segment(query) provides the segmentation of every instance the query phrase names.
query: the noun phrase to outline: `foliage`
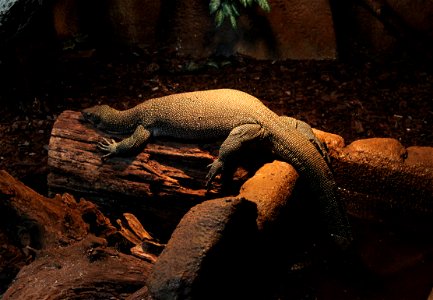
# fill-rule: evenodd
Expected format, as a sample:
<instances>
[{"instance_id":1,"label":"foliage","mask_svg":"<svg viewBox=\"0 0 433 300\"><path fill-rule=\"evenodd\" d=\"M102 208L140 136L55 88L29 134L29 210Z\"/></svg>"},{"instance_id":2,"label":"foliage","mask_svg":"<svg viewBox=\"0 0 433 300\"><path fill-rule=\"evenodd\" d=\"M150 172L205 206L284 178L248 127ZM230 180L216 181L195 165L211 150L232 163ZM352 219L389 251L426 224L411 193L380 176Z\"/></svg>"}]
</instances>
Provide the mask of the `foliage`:
<instances>
[{"instance_id":1,"label":"foliage","mask_svg":"<svg viewBox=\"0 0 433 300\"><path fill-rule=\"evenodd\" d=\"M270 10L270 6L267 0L210 0L209 6L210 14L215 16L215 22L217 27L221 26L226 18L229 19L230 23L233 28L237 28L237 17L240 15L239 10L239 5L240 5L246 8L251 6L256 3L260 8L267 12L271 11Z\"/></svg>"}]
</instances>

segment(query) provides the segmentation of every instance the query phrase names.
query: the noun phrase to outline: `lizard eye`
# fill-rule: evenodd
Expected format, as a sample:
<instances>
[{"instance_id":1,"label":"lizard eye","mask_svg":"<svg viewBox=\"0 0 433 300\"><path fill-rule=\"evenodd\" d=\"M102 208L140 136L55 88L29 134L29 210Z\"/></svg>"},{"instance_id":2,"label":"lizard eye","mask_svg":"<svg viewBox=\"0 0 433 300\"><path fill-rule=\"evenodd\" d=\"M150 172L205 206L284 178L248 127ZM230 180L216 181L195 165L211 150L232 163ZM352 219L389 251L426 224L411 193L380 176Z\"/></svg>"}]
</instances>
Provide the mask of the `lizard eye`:
<instances>
[{"instance_id":1,"label":"lizard eye","mask_svg":"<svg viewBox=\"0 0 433 300\"><path fill-rule=\"evenodd\" d=\"M84 111L83 110L82 115L86 120L90 119L91 114L88 112Z\"/></svg>"},{"instance_id":2,"label":"lizard eye","mask_svg":"<svg viewBox=\"0 0 433 300\"><path fill-rule=\"evenodd\" d=\"M82 115L85 120L95 125L97 125L100 121L100 120L94 113L87 111L82 111Z\"/></svg>"}]
</instances>

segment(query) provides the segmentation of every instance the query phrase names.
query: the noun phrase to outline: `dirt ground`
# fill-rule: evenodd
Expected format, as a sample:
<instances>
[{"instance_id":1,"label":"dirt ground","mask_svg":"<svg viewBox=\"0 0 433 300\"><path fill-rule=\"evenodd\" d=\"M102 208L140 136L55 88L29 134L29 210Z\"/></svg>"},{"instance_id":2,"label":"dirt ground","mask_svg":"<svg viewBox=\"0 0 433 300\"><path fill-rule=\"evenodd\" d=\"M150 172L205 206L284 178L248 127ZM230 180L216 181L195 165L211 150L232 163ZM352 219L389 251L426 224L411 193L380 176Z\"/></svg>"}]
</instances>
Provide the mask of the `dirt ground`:
<instances>
[{"instance_id":1,"label":"dirt ground","mask_svg":"<svg viewBox=\"0 0 433 300\"><path fill-rule=\"evenodd\" d=\"M433 69L429 65L400 60L388 61L368 59L351 59L344 61L288 61L282 62L256 61L243 57L209 59L204 61L192 61L175 57L139 51L126 51L103 53L92 50L66 52L26 64L13 62L0 74L3 85L0 91L1 108L0 131L0 167L42 194L47 195L46 177L48 173L47 156L51 128L57 116L64 110L79 110L96 104L105 103L121 109L132 107L145 99L186 91L221 88L235 88L249 93L261 99L274 111L306 121L313 127L341 135L348 144L357 139L375 137L394 137L407 147L413 145L433 146ZM19 251L0 251L4 262L9 263L0 279L0 284L10 282L14 275L25 262ZM13 244L6 236L0 233L0 245Z\"/></svg>"}]
</instances>

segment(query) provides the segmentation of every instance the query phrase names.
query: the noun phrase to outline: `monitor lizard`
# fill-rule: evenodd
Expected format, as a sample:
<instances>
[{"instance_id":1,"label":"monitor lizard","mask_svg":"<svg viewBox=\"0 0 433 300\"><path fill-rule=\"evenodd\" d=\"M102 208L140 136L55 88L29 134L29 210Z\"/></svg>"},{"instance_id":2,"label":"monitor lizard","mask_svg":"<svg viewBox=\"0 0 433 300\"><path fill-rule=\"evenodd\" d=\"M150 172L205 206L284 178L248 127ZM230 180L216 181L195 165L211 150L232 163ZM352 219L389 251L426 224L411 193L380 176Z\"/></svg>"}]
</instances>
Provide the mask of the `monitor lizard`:
<instances>
[{"instance_id":1,"label":"monitor lizard","mask_svg":"<svg viewBox=\"0 0 433 300\"><path fill-rule=\"evenodd\" d=\"M174 94L158 98L149 99L130 109L119 111L107 105L100 105L82 110L82 117L99 129L110 133L133 134L119 142L105 139L98 144L99 148L107 153L102 158L107 158L114 155L125 155L142 148L150 137L164 136L187 140L226 138L220 147L218 157L209 165L210 169L206 177L208 187L216 175L223 170L228 159L241 148L244 143L252 141L266 142L277 157L293 165L300 175L307 179L312 190L319 200L318 204L330 238L344 249L351 244L353 239L351 228L344 210L336 195L336 185L329 164L325 146L316 138L309 125L301 121L289 117L277 115L254 96L238 90L230 89L217 89Z\"/></svg>"}]
</instances>

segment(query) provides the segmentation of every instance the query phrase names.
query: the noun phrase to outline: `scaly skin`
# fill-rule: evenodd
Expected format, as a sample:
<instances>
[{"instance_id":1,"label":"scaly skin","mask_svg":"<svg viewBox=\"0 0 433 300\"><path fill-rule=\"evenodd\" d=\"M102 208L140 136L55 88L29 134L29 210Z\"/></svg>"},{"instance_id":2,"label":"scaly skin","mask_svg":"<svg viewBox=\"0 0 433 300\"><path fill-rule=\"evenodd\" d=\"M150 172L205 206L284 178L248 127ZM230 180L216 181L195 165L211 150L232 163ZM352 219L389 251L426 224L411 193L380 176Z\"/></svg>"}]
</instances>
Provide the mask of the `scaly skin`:
<instances>
[{"instance_id":1,"label":"scaly skin","mask_svg":"<svg viewBox=\"0 0 433 300\"><path fill-rule=\"evenodd\" d=\"M300 175L307 179L313 191L319 198L320 210L332 239L338 244L343 247L350 245L353 239L347 217L336 196L336 185L331 171L327 163L326 149L322 143L316 138L307 124L288 117L279 116L266 107L260 100L246 93L237 90L225 89L176 94L148 100L128 110L119 111L106 105L98 106L86 109L82 112L84 118L98 128L104 131L126 134L132 132L131 136L119 142L105 140L99 144L99 148L107 152L106 157L113 155L127 154L142 147L150 136L165 136L188 140L205 139L227 137L221 146L218 158L211 164L207 179L209 184L224 167L225 162L234 152L238 151L243 143L253 140L268 142L273 152L281 159L293 165Z\"/></svg>"}]
</instances>

